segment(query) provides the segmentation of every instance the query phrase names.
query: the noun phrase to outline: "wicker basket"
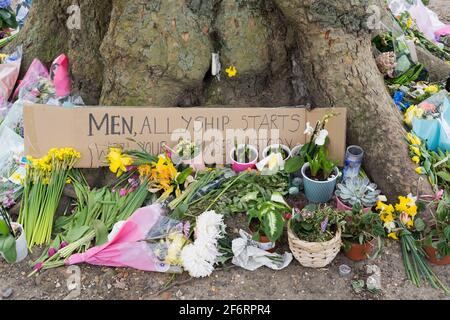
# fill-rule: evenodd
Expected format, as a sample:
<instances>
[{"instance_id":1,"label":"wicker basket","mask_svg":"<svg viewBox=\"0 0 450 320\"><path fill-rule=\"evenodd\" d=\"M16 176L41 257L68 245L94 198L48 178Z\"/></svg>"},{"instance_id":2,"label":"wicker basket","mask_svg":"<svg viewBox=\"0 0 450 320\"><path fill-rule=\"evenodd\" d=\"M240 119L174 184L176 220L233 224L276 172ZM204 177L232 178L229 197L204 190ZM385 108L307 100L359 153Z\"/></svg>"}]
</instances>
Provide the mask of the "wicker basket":
<instances>
[{"instance_id":1,"label":"wicker basket","mask_svg":"<svg viewBox=\"0 0 450 320\"><path fill-rule=\"evenodd\" d=\"M334 238L327 242L308 242L300 240L293 232L291 229L291 224L289 221L288 230L289 247L297 261L304 267L317 268L323 268L332 262L340 251L342 243L341 238L341 230L339 226Z\"/></svg>"}]
</instances>

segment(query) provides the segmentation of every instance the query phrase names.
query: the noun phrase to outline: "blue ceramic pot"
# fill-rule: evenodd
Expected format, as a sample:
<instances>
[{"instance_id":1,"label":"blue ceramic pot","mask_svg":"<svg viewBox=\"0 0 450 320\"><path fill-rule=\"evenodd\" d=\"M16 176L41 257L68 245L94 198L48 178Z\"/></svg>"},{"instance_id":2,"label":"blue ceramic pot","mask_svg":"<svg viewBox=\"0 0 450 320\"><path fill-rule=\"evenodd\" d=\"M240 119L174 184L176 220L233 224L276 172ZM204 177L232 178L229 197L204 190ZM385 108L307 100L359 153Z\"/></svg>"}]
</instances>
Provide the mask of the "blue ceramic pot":
<instances>
[{"instance_id":1,"label":"blue ceramic pot","mask_svg":"<svg viewBox=\"0 0 450 320\"><path fill-rule=\"evenodd\" d=\"M335 171L335 176L332 180L326 181L316 181L309 178L306 174L307 169L311 166L307 162L302 168L301 172L303 177L304 188L305 194L308 200L313 203L325 203L331 200L333 196L336 187L337 179L339 175L339 170L336 166Z\"/></svg>"}]
</instances>

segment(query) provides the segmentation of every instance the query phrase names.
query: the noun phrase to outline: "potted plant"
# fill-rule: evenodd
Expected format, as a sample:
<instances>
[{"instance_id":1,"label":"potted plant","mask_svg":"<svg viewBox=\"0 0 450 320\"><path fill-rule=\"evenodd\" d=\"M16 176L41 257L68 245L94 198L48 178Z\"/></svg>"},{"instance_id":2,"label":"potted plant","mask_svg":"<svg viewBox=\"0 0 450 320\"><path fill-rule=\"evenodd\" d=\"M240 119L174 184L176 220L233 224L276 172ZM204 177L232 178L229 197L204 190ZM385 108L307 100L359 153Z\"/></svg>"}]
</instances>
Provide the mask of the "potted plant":
<instances>
[{"instance_id":1,"label":"potted plant","mask_svg":"<svg viewBox=\"0 0 450 320\"><path fill-rule=\"evenodd\" d=\"M336 186L336 182L339 175L339 170L336 165L336 163L328 159L327 153L322 147L313 159L307 154L308 163L303 164L301 174L302 172L305 194L309 201L315 203L327 203L332 197Z\"/></svg>"},{"instance_id":2,"label":"potted plant","mask_svg":"<svg viewBox=\"0 0 450 320\"><path fill-rule=\"evenodd\" d=\"M263 152L263 158L266 158L272 154L276 154L278 153L282 155L282 159L285 161L286 161L290 158L291 154L291 152L290 148L285 145L279 144L274 144L265 148Z\"/></svg>"},{"instance_id":3,"label":"potted plant","mask_svg":"<svg viewBox=\"0 0 450 320\"><path fill-rule=\"evenodd\" d=\"M436 211L433 217L432 223L426 233L423 246L429 261L434 264L439 265L446 265L450 264L450 198L448 193L446 192L442 200L438 202Z\"/></svg>"},{"instance_id":4,"label":"potted plant","mask_svg":"<svg viewBox=\"0 0 450 320\"><path fill-rule=\"evenodd\" d=\"M351 211L354 206L357 205L363 208L364 212L369 212L376 203L381 192L381 191L377 189L377 185L373 183L372 184L368 178L356 177L346 179L337 185L337 189L335 193L336 196L337 208L341 210L347 211Z\"/></svg>"},{"instance_id":5,"label":"potted plant","mask_svg":"<svg viewBox=\"0 0 450 320\"><path fill-rule=\"evenodd\" d=\"M16 223L12 223L9 216L4 209L0 206L0 253L5 260L9 263L16 263L20 262L26 258L28 254L27 245L25 234L22 226Z\"/></svg>"},{"instance_id":6,"label":"potted plant","mask_svg":"<svg viewBox=\"0 0 450 320\"><path fill-rule=\"evenodd\" d=\"M295 177L302 177L302 167L311 159L316 159L319 152L323 152L326 150L326 146L329 141L328 132L325 128L330 119L339 114L336 113L327 113L321 120L317 121L316 126L312 127L309 122L306 125L305 135L310 136L309 142L301 146L297 146L292 150L290 158L286 162L284 170Z\"/></svg>"},{"instance_id":7,"label":"potted plant","mask_svg":"<svg viewBox=\"0 0 450 320\"><path fill-rule=\"evenodd\" d=\"M205 166L201 150L201 146L196 143L185 141L181 138L178 144L175 149L175 152L181 160L183 164L191 167L196 170L201 170L205 168Z\"/></svg>"},{"instance_id":8,"label":"potted plant","mask_svg":"<svg viewBox=\"0 0 450 320\"><path fill-rule=\"evenodd\" d=\"M378 214L372 211L364 212L359 205L355 205L352 211L347 211L346 214L345 219L342 224L342 231L343 247L345 255L350 259L354 261L361 261L370 258L375 259L381 251L382 245L382 237L387 236L382 222Z\"/></svg>"},{"instance_id":9,"label":"potted plant","mask_svg":"<svg viewBox=\"0 0 450 320\"><path fill-rule=\"evenodd\" d=\"M231 152L230 156L232 164L232 169L237 173L245 171L249 169L255 169L258 159L258 155L259 155L258 151L255 147L248 144L248 140L245 144L238 145L236 138L234 142L234 147Z\"/></svg>"},{"instance_id":10,"label":"potted plant","mask_svg":"<svg viewBox=\"0 0 450 320\"><path fill-rule=\"evenodd\" d=\"M314 268L323 268L333 261L339 252L342 244L341 237L341 229L340 224L345 214L327 205L318 205L310 204L297 214L289 221L288 228L288 232L289 246L294 256L302 266Z\"/></svg>"},{"instance_id":11,"label":"potted plant","mask_svg":"<svg viewBox=\"0 0 450 320\"><path fill-rule=\"evenodd\" d=\"M248 220L248 226L253 235L253 240L261 243L264 245L263 249L270 252L275 250L276 244L283 234L285 223L284 217L286 213L291 212L290 208L283 198L281 194L277 193L274 193L269 201L262 199L257 202L254 207L247 212Z\"/></svg>"}]
</instances>

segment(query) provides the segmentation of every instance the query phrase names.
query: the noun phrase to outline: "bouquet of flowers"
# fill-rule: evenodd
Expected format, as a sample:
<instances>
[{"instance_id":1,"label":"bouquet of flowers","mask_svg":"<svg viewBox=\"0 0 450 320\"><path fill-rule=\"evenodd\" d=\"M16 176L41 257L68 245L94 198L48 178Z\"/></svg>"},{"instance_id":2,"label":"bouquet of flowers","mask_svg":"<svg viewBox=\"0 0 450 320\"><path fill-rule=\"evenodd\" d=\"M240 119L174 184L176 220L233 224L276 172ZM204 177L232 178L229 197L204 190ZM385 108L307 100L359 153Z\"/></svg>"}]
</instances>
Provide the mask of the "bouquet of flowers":
<instances>
[{"instance_id":1,"label":"bouquet of flowers","mask_svg":"<svg viewBox=\"0 0 450 320\"><path fill-rule=\"evenodd\" d=\"M53 218L59 204L65 185L70 182L69 173L78 159L80 158L80 153L71 148L64 148L60 149L51 149L45 157L39 159L35 159L31 157L26 157L29 163L26 167L26 174L23 182L24 190L22 202L18 221L24 228L27 238L27 242L30 249L35 245L42 245L50 242L51 238L53 223Z\"/></svg>"},{"instance_id":2,"label":"bouquet of flowers","mask_svg":"<svg viewBox=\"0 0 450 320\"><path fill-rule=\"evenodd\" d=\"M440 288L449 294L450 292L435 274L426 261L426 253L422 247L418 243L419 234L425 229L425 223L421 218L417 217L418 211L418 207L416 204L417 198L409 194L407 197L400 196L398 203L394 205L385 203L382 198L378 203L376 209L379 213L381 219L387 231L389 239L400 240L402 251L404 265L406 270L408 279L414 284L419 287L421 283L422 278L426 279L434 288Z\"/></svg>"},{"instance_id":3,"label":"bouquet of flowers","mask_svg":"<svg viewBox=\"0 0 450 320\"><path fill-rule=\"evenodd\" d=\"M141 178L146 178L148 182L148 190L155 194L161 194L158 201L162 202L166 200L173 194L177 197L181 196L182 189L187 181L193 170L192 168L188 168L181 172L179 172L170 158L167 154L160 155L156 157L144 151L129 151L125 152L120 148L110 148L107 158L111 172L116 173L119 178L123 173L137 171Z\"/></svg>"}]
</instances>

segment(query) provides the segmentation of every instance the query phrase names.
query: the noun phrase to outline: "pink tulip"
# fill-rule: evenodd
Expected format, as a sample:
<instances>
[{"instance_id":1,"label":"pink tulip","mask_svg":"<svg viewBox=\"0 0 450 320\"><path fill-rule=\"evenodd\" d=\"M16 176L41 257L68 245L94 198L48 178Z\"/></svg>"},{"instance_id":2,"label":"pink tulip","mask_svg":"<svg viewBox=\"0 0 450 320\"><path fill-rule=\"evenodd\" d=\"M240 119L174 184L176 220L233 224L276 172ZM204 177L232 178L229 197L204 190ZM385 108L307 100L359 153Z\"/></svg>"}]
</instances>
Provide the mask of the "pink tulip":
<instances>
[{"instance_id":1,"label":"pink tulip","mask_svg":"<svg viewBox=\"0 0 450 320\"><path fill-rule=\"evenodd\" d=\"M59 250L60 249L62 249L68 246L68 243L64 241L60 244Z\"/></svg>"},{"instance_id":2,"label":"pink tulip","mask_svg":"<svg viewBox=\"0 0 450 320\"><path fill-rule=\"evenodd\" d=\"M54 248L50 248L48 251L48 256L49 258L53 256L57 253L57 250Z\"/></svg>"},{"instance_id":3,"label":"pink tulip","mask_svg":"<svg viewBox=\"0 0 450 320\"><path fill-rule=\"evenodd\" d=\"M42 270L43 264L44 263L40 262L36 264L33 269L36 271L39 271L41 268Z\"/></svg>"},{"instance_id":4,"label":"pink tulip","mask_svg":"<svg viewBox=\"0 0 450 320\"><path fill-rule=\"evenodd\" d=\"M119 193L119 194L121 197L125 197L127 194L127 189L123 188L122 188Z\"/></svg>"}]
</instances>

